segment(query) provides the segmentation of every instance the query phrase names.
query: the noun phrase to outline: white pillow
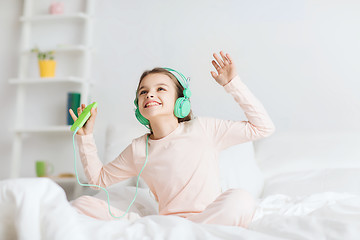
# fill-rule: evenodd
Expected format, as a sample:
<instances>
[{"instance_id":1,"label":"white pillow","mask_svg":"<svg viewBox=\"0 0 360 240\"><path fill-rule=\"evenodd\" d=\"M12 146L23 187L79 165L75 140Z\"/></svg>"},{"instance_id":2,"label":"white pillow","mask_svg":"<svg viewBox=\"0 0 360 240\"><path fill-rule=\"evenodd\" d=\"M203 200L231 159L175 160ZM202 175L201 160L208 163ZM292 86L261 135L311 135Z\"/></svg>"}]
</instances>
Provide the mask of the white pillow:
<instances>
[{"instance_id":1,"label":"white pillow","mask_svg":"<svg viewBox=\"0 0 360 240\"><path fill-rule=\"evenodd\" d=\"M105 142L105 149L103 161L104 164L108 163L112 161L130 144L131 144L132 140L145 134L147 130L146 128L135 122L134 124L122 124L119 126L113 124L109 124L106 129ZM119 183L119 186L136 186L137 176L128 179L123 181ZM140 176L139 183L139 187L146 188L147 186L144 180Z\"/></svg>"},{"instance_id":2,"label":"white pillow","mask_svg":"<svg viewBox=\"0 0 360 240\"><path fill-rule=\"evenodd\" d=\"M262 197L266 197L275 194L284 194L292 197L309 195L317 193L328 192L353 193L360 194L360 168L342 168L340 169L328 169L304 171L292 172L279 174L270 178L265 181L264 189Z\"/></svg>"},{"instance_id":3,"label":"white pillow","mask_svg":"<svg viewBox=\"0 0 360 240\"><path fill-rule=\"evenodd\" d=\"M221 152L219 157L220 167L220 177L222 190L223 192L230 188L238 188L243 189L251 193L253 196L258 197L261 195L264 182L263 176L255 161L253 143L251 142L248 142L233 146Z\"/></svg>"},{"instance_id":4,"label":"white pillow","mask_svg":"<svg viewBox=\"0 0 360 240\"><path fill-rule=\"evenodd\" d=\"M354 132L297 132L275 133L268 138L260 139L254 143L255 151L255 157L261 170L264 175L265 180L270 177L281 173L330 168L360 168L360 132L352 131Z\"/></svg>"},{"instance_id":5,"label":"white pillow","mask_svg":"<svg viewBox=\"0 0 360 240\"><path fill-rule=\"evenodd\" d=\"M260 196L264 182L262 174L256 164L254 157L254 150L252 142L247 142L229 148L221 152L219 156L220 168L220 179L223 192L230 188L240 188L246 190L251 193L256 197ZM147 130L138 124L132 125L125 125L117 126L112 124L107 126L105 141L105 150L104 163L108 163L118 156L131 142L135 138L145 134ZM121 184L127 186L136 186L137 177L132 178L121 183ZM145 181L140 177L139 187L147 188Z\"/></svg>"},{"instance_id":6,"label":"white pillow","mask_svg":"<svg viewBox=\"0 0 360 240\"><path fill-rule=\"evenodd\" d=\"M134 124L122 124L119 126L113 124L109 124L106 129L105 143L104 164L108 163L115 159L129 144L131 144L132 140L143 135L147 132L146 128L141 126L138 122Z\"/></svg>"}]
</instances>

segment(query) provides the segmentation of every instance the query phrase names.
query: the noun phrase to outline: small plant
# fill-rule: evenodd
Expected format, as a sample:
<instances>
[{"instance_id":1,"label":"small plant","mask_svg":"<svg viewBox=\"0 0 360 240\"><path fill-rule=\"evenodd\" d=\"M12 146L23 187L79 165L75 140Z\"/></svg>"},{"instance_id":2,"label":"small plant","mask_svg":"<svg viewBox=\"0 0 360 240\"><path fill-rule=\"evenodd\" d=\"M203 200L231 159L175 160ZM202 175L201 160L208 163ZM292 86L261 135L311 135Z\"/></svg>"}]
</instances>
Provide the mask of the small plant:
<instances>
[{"instance_id":1,"label":"small plant","mask_svg":"<svg viewBox=\"0 0 360 240\"><path fill-rule=\"evenodd\" d=\"M31 52L37 53L38 63L40 75L40 77L54 77L55 75L56 62L54 59L54 51L40 51L37 47L32 49L31 48Z\"/></svg>"},{"instance_id":2,"label":"small plant","mask_svg":"<svg viewBox=\"0 0 360 240\"><path fill-rule=\"evenodd\" d=\"M37 56L38 60L54 60L54 53L56 52L52 51L40 51L37 47L32 49L31 48L31 52L37 53Z\"/></svg>"}]
</instances>

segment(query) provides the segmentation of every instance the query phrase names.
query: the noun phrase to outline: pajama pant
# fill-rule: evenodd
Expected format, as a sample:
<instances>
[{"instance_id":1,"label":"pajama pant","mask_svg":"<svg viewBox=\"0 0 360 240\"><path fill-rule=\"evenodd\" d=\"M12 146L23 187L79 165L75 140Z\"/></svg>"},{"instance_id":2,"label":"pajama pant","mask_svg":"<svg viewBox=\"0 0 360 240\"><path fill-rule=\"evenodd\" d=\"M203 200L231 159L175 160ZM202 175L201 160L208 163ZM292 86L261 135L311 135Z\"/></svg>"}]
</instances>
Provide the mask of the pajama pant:
<instances>
[{"instance_id":1,"label":"pajama pant","mask_svg":"<svg viewBox=\"0 0 360 240\"><path fill-rule=\"evenodd\" d=\"M245 227L249 225L255 212L256 202L251 194L241 189L229 189L220 195L200 213L192 213L187 216L180 216L197 223L215 224ZM71 200L71 205L76 208L78 212L97 219L106 220L114 220L114 218L109 214L107 202L90 196L82 196L72 201ZM129 212L123 217L129 221L133 221L142 217L138 214L133 212ZM110 206L110 210L114 216L121 216L125 213L116 208Z\"/></svg>"}]
</instances>

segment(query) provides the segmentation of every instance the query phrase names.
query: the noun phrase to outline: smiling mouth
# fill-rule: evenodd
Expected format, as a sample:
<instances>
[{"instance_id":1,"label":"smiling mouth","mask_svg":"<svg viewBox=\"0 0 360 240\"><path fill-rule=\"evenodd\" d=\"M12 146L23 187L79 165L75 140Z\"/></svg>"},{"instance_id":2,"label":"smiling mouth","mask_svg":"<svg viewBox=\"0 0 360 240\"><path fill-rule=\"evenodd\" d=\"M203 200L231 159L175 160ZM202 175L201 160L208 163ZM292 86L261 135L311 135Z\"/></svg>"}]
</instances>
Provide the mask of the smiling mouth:
<instances>
[{"instance_id":1,"label":"smiling mouth","mask_svg":"<svg viewBox=\"0 0 360 240\"><path fill-rule=\"evenodd\" d=\"M154 106L158 106L162 104L160 103L155 102L151 102L147 104L143 107L146 108L153 107Z\"/></svg>"}]
</instances>

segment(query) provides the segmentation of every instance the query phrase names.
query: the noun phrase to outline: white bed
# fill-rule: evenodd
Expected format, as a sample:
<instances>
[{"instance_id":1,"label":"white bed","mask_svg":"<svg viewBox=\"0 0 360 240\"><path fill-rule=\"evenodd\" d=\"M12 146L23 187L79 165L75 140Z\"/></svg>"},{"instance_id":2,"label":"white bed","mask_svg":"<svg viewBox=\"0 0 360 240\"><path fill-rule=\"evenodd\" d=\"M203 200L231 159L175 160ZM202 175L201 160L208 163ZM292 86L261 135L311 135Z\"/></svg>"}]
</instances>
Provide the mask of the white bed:
<instances>
[{"instance_id":1,"label":"white bed","mask_svg":"<svg viewBox=\"0 0 360 240\"><path fill-rule=\"evenodd\" d=\"M70 205L62 188L48 179L26 178L0 181L0 239L360 239L360 155L357 147L360 142L357 134L337 134L338 142L348 141L344 144L334 144L338 147L328 148L337 141L327 135L315 135L307 138L306 144L301 144L307 135L275 135L267 139L255 143L257 165L256 165L251 142L228 149L221 156L221 179L224 190L233 187L245 188L258 197L259 203L252 223L248 229L228 226L199 224L178 217L157 215L157 205L143 182L138 192L138 197L131 210L140 214L144 217L131 223L124 220L102 221L78 214ZM125 210L135 192L135 187L128 183L118 184L109 188L112 205ZM107 140L113 144L106 147L107 153L105 162L112 158L110 149L120 144L107 134ZM105 193L100 193L95 196L105 200ZM334 154L324 153L320 145ZM291 155L297 149L302 149L295 155ZM344 154L337 153L343 148ZM288 139L298 139L295 142ZM301 158L302 164L298 164Z\"/></svg>"}]
</instances>

